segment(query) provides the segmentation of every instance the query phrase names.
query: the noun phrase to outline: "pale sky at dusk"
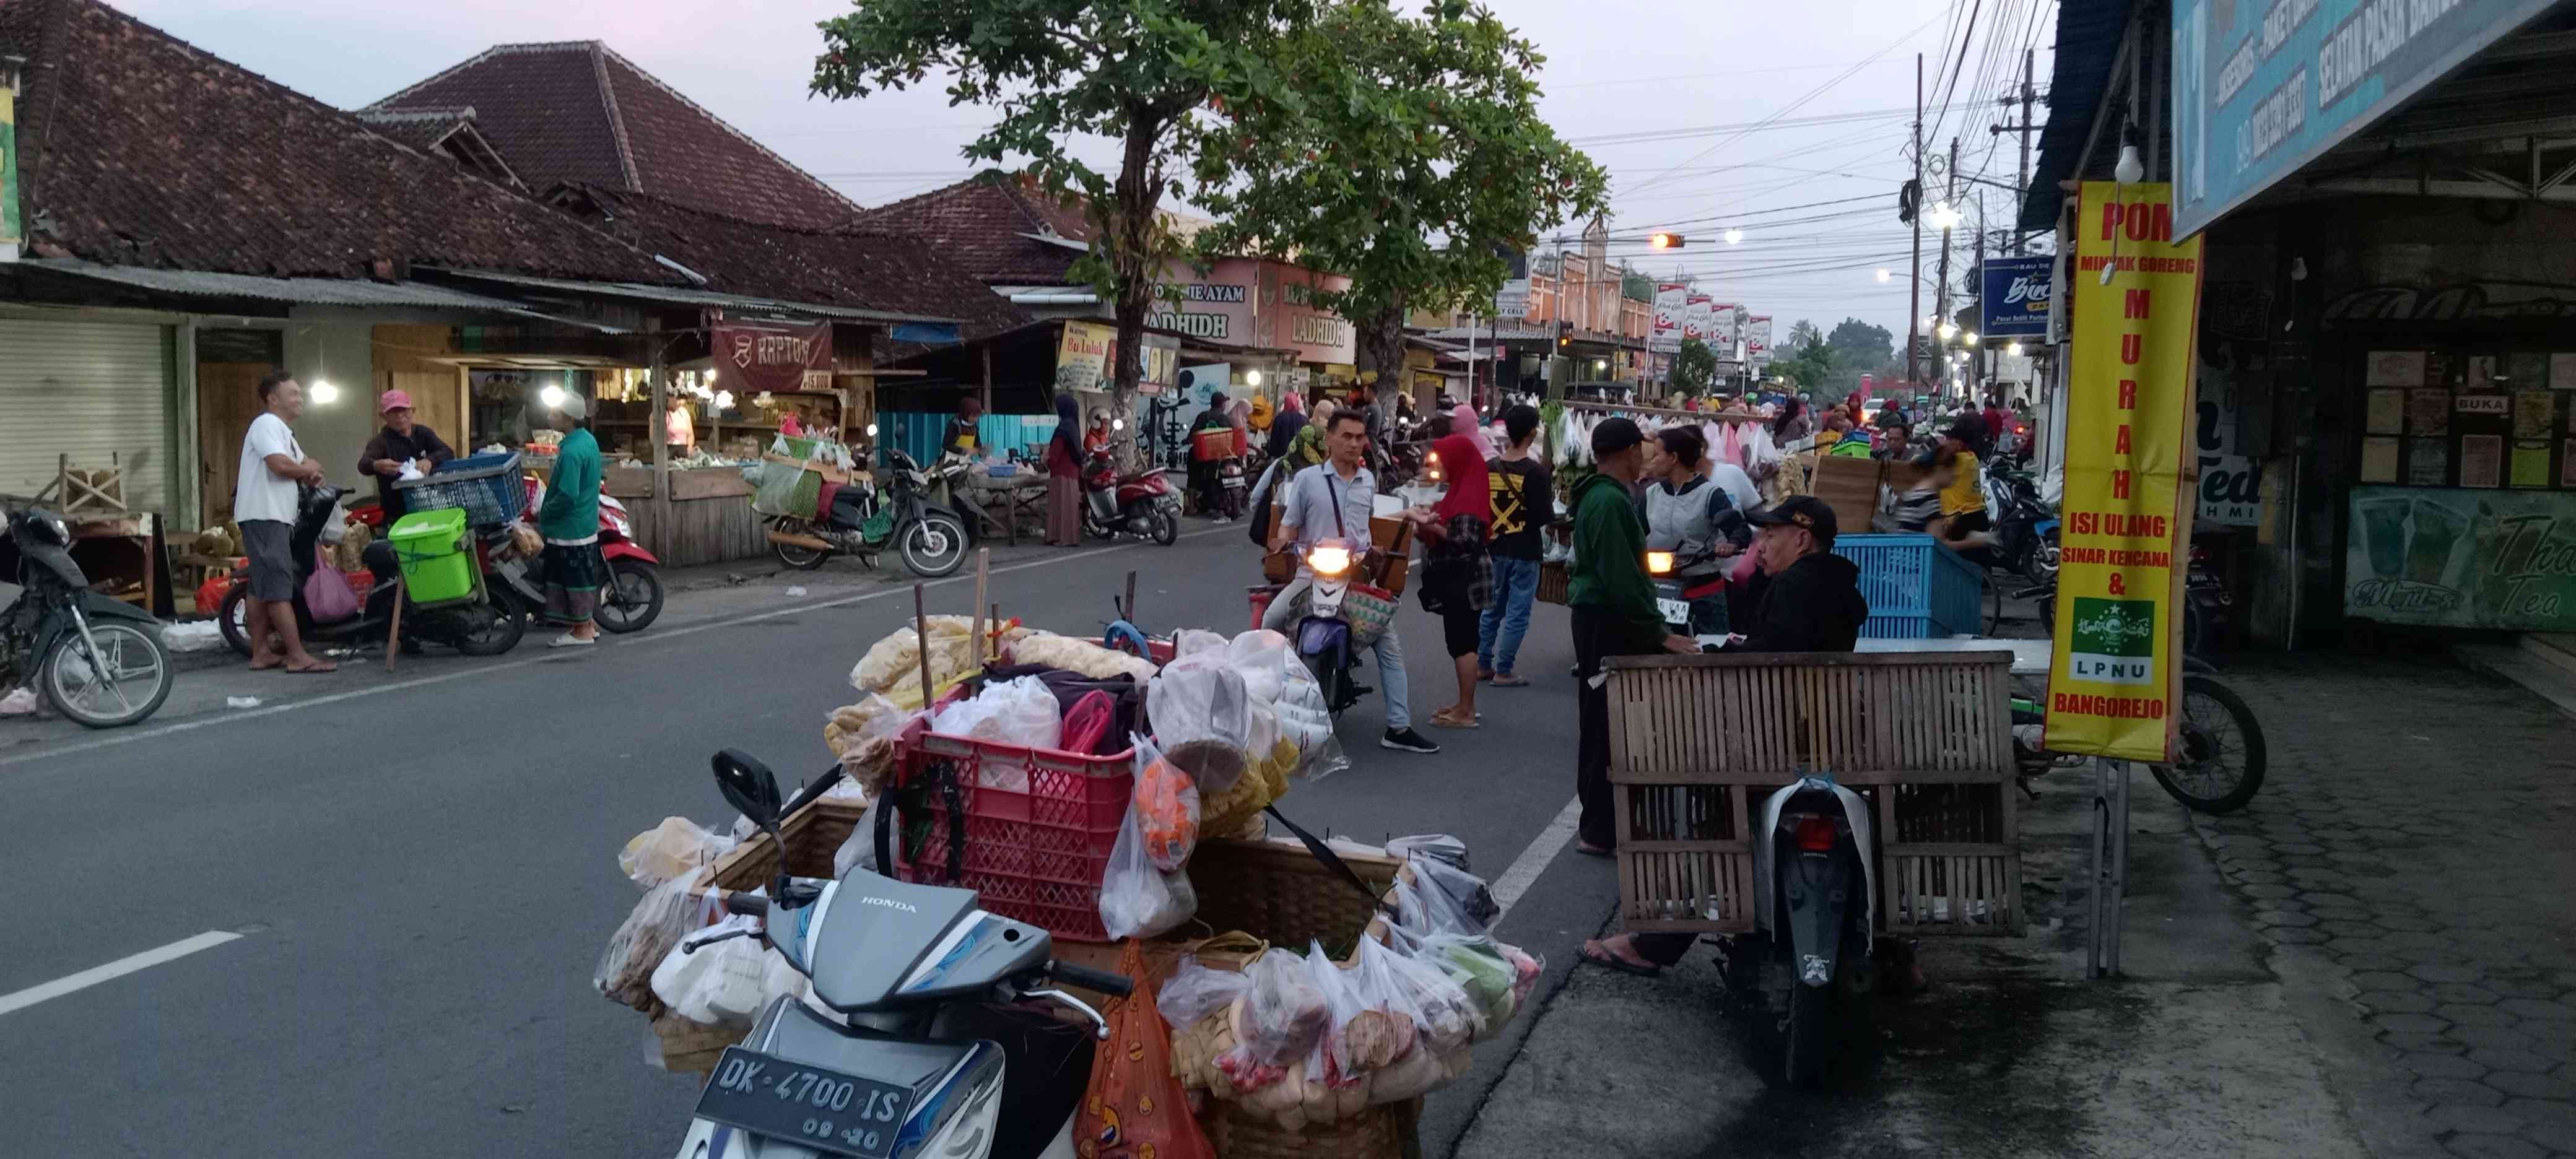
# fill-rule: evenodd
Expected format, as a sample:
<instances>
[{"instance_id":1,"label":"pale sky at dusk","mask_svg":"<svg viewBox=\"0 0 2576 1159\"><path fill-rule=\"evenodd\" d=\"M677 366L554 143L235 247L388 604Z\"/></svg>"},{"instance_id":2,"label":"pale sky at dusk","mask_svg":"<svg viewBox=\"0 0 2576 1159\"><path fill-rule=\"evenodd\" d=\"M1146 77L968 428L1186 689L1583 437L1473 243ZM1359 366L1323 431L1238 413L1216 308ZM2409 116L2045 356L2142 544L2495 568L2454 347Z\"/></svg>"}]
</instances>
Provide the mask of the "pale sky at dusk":
<instances>
[{"instance_id":1,"label":"pale sky at dusk","mask_svg":"<svg viewBox=\"0 0 2576 1159\"><path fill-rule=\"evenodd\" d=\"M1640 244L1612 247L1656 276L1687 272L1718 297L1776 316L1775 336L1804 316L1827 328L1848 314L1903 332L1909 233L1894 217L1895 192L1909 172L1905 152L1917 50L1925 54L1932 153L1959 136L1963 171L2012 182L2016 139L1986 130L2013 117L1994 103L2016 83L2021 46L2036 46L2038 83L2050 76L2053 7L2042 0L1982 0L1960 79L1949 84L1970 5L1930 0L1826 0L1802 5L1684 4L1666 0L1494 0L1493 6L1548 55L1543 110L1558 131L1612 171L1615 195L1614 239L1670 228L1692 239L1684 252L1649 256ZM970 172L957 151L984 123L971 108L949 108L937 85L847 103L807 97L817 21L846 10L846 0L619 0L563 0L541 5L483 0L360 6L340 0L108 0L171 34L331 104L350 108L382 97L499 42L598 39L864 205L936 188ZM1987 189L1990 224L2010 220L2009 196ZM1935 239L1926 236L1925 310L1930 310ZM1772 118L1799 123L1740 134L1734 128ZM1746 230L1741 244L1727 247L1720 236L1730 223ZM1949 115L1932 127L1947 90ZM1967 257L1963 232L1953 270Z\"/></svg>"}]
</instances>

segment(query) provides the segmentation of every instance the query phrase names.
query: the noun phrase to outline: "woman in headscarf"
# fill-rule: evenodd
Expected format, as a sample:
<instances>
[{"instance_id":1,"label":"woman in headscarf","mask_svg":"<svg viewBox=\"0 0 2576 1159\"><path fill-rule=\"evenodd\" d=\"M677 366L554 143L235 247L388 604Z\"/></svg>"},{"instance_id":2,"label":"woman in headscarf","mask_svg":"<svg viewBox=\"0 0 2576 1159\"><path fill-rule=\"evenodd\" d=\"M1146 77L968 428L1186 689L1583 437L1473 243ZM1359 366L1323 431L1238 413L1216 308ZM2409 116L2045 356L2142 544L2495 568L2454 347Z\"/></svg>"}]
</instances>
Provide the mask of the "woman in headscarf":
<instances>
[{"instance_id":1,"label":"woman in headscarf","mask_svg":"<svg viewBox=\"0 0 2576 1159\"><path fill-rule=\"evenodd\" d=\"M1449 487L1442 500L1420 519L1426 554L1421 597L1426 608L1442 617L1445 643L1457 677L1457 703L1431 714L1430 723L1443 728L1477 728L1475 696L1478 673L1476 656L1482 612L1491 599L1492 575L1487 547L1493 510L1486 459L1469 435L1454 432L1435 441L1432 448Z\"/></svg>"},{"instance_id":2,"label":"woman in headscarf","mask_svg":"<svg viewBox=\"0 0 2576 1159\"><path fill-rule=\"evenodd\" d=\"M1273 418L1265 450L1266 456L1273 461L1283 460L1307 425L1306 416L1298 409L1283 407Z\"/></svg>"},{"instance_id":3,"label":"woman in headscarf","mask_svg":"<svg viewBox=\"0 0 2576 1159\"><path fill-rule=\"evenodd\" d=\"M1284 470L1290 474L1324 462L1330 456L1321 437L1334 412L1334 404L1328 400L1317 404L1315 412L1310 421L1293 436L1286 458L1289 465Z\"/></svg>"},{"instance_id":4,"label":"woman in headscarf","mask_svg":"<svg viewBox=\"0 0 2576 1159\"><path fill-rule=\"evenodd\" d=\"M1235 433L1235 458L1248 457L1250 450L1250 427L1251 405L1248 400L1236 400L1227 414Z\"/></svg>"},{"instance_id":5,"label":"woman in headscarf","mask_svg":"<svg viewBox=\"0 0 2576 1159\"><path fill-rule=\"evenodd\" d=\"M1044 458L1048 491L1047 544L1053 546L1079 546L1082 537L1080 475L1082 456L1080 443L1081 417L1080 404L1070 392L1058 392L1054 404L1058 421Z\"/></svg>"},{"instance_id":6,"label":"woman in headscarf","mask_svg":"<svg viewBox=\"0 0 2576 1159\"><path fill-rule=\"evenodd\" d=\"M1450 412L1452 419L1452 433L1464 435L1470 438L1483 460L1491 460L1499 456L1499 452L1490 439L1484 425L1471 405L1459 402Z\"/></svg>"}]
</instances>

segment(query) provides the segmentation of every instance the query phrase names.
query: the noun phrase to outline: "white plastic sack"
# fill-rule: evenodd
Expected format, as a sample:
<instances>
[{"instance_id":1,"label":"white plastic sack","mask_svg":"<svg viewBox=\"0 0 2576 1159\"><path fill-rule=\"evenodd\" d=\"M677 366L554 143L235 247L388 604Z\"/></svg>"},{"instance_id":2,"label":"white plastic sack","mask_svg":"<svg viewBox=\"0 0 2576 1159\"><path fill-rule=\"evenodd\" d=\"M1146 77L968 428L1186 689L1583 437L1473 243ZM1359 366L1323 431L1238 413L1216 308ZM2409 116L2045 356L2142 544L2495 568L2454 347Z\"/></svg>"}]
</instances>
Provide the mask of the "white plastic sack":
<instances>
[{"instance_id":1,"label":"white plastic sack","mask_svg":"<svg viewBox=\"0 0 2576 1159\"><path fill-rule=\"evenodd\" d=\"M1173 660L1147 687L1147 711L1159 746L1176 766L1190 773L1203 796L1218 796L1230 791L1249 765L1253 726L1244 677L1231 666L1229 648L1213 648Z\"/></svg>"},{"instance_id":2,"label":"white plastic sack","mask_svg":"<svg viewBox=\"0 0 2576 1159\"><path fill-rule=\"evenodd\" d=\"M188 653L218 650L229 646L220 633L220 626L215 620L208 620L174 623L164 626L162 633L164 645L173 653Z\"/></svg>"},{"instance_id":3,"label":"white plastic sack","mask_svg":"<svg viewBox=\"0 0 2576 1159\"><path fill-rule=\"evenodd\" d=\"M653 991L673 1012L690 1021L713 1025L748 1025L762 1006L769 966L764 957L770 953L754 934L708 944L719 935L757 927L754 918L738 917L688 936L664 958L653 974Z\"/></svg>"},{"instance_id":4,"label":"white plastic sack","mask_svg":"<svg viewBox=\"0 0 2576 1159\"><path fill-rule=\"evenodd\" d=\"M694 868L710 865L737 843L733 838L712 833L685 817L667 817L655 828L638 834L622 848L618 860L620 869L640 887L650 890Z\"/></svg>"},{"instance_id":5,"label":"white plastic sack","mask_svg":"<svg viewBox=\"0 0 2576 1159\"><path fill-rule=\"evenodd\" d=\"M1116 841L1104 876L1099 905L1105 930L1113 939L1156 936L1180 925L1195 913L1196 899L1185 873L1164 874L1155 869L1148 858L1136 812L1131 803Z\"/></svg>"},{"instance_id":6,"label":"white plastic sack","mask_svg":"<svg viewBox=\"0 0 2576 1159\"><path fill-rule=\"evenodd\" d=\"M1240 971L1211 969L1200 964L1196 955L1183 955L1156 995L1157 1009L1174 1032L1185 1032L1210 1014L1225 1008L1250 990L1250 976Z\"/></svg>"},{"instance_id":7,"label":"white plastic sack","mask_svg":"<svg viewBox=\"0 0 2576 1159\"><path fill-rule=\"evenodd\" d=\"M1281 693L1276 703L1276 714L1281 736L1296 746L1299 756L1292 777L1308 780L1319 779L1349 767L1350 762L1338 742L1323 691L1310 670L1291 651L1280 652Z\"/></svg>"},{"instance_id":8,"label":"white plastic sack","mask_svg":"<svg viewBox=\"0 0 2576 1159\"><path fill-rule=\"evenodd\" d=\"M937 710L932 719L930 730L939 734L972 738L1028 747L1053 747L1062 732L1061 708L1054 694L1035 676L1026 676L987 685L978 695Z\"/></svg>"},{"instance_id":9,"label":"white plastic sack","mask_svg":"<svg viewBox=\"0 0 2576 1159\"><path fill-rule=\"evenodd\" d=\"M1467 845L1460 838L1446 834L1430 834L1392 838L1385 845L1385 852L1390 856L1408 859L1417 856L1434 858L1461 871L1470 871Z\"/></svg>"},{"instance_id":10,"label":"white plastic sack","mask_svg":"<svg viewBox=\"0 0 2576 1159\"><path fill-rule=\"evenodd\" d=\"M1222 652L1227 648L1230 642L1222 634L1207 630L1190 628L1180 630L1175 634L1174 653L1176 658L1212 650Z\"/></svg>"}]
</instances>

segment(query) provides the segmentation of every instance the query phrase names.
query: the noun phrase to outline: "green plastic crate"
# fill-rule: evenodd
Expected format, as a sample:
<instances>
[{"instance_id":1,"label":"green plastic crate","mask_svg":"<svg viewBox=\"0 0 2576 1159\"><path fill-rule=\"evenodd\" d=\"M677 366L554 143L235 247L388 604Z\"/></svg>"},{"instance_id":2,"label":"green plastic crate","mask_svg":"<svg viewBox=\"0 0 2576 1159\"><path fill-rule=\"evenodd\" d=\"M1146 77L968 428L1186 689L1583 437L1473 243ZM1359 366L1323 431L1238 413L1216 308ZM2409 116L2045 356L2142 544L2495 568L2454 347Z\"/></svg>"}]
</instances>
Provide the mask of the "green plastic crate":
<instances>
[{"instance_id":1,"label":"green plastic crate","mask_svg":"<svg viewBox=\"0 0 2576 1159\"><path fill-rule=\"evenodd\" d=\"M409 513L394 523L386 536L396 551L409 598L415 604L431 604L467 598L475 592L474 557L464 544L468 514L460 507Z\"/></svg>"}]
</instances>

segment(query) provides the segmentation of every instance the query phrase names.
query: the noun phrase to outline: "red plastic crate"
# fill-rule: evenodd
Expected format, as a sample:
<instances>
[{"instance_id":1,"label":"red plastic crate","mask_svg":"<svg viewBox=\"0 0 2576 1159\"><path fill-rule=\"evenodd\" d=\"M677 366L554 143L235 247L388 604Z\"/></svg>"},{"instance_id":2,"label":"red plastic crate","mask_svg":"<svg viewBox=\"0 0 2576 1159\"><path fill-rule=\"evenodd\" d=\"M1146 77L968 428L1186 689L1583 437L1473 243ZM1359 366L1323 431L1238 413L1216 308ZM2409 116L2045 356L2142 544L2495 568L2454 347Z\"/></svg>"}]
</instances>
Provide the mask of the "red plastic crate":
<instances>
[{"instance_id":1,"label":"red plastic crate","mask_svg":"<svg viewBox=\"0 0 2576 1159\"><path fill-rule=\"evenodd\" d=\"M975 890L987 911L1044 928L1056 937L1095 942L1109 941L1098 910L1101 882L1133 792L1132 750L1104 757L929 733L926 718L915 718L898 737L896 776L906 786L943 760L955 766L959 803L965 816L963 866L950 867L951 816L942 789L929 790L929 831L917 861L906 861L898 839L896 877L907 882L958 886ZM1012 769L1026 775L1029 791L1021 792L982 784L987 769Z\"/></svg>"}]
</instances>

